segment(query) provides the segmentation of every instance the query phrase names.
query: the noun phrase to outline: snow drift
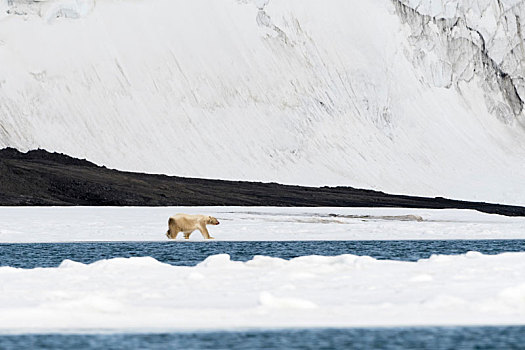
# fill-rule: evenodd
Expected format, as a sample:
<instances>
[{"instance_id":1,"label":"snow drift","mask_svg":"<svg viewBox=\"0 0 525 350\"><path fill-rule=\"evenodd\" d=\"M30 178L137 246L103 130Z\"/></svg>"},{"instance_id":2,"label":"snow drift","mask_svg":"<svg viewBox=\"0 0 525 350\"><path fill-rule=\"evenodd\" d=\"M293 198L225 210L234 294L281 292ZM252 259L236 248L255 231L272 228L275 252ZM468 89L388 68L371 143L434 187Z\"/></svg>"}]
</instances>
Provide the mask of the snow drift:
<instances>
[{"instance_id":1,"label":"snow drift","mask_svg":"<svg viewBox=\"0 0 525 350\"><path fill-rule=\"evenodd\" d=\"M400 193L525 204L525 136L523 102L525 94L523 33L524 3L510 0L457 1L404 0L334 1L294 0L279 1L217 0L174 1L170 0L111 1L107 0L0 0L0 145L26 150L39 147L87 159L112 168L198 177L271 181L309 185L348 185Z\"/></svg>"},{"instance_id":2,"label":"snow drift","mask_svg":"<svg viewBox=\"0 0 525 350\"><path fill-rule=\"evenodd\" d=\"M306 256L288 260L258 256L247 262L231 261L228 255L213 255L194 267L180 267L164 264L150 257L103 260L87 265L65 259L58 268L19 269L0 266L2 289L0 296L0 332L13 331L29 332L99 330L139 330L222 329L260 327L337 327L362 326L525 324L525 253L507 253L491 256L470 252L455 256L437 255L415 262L378 260L365 256L344 255L332 257Z\"/></svg>"}]
</instances>

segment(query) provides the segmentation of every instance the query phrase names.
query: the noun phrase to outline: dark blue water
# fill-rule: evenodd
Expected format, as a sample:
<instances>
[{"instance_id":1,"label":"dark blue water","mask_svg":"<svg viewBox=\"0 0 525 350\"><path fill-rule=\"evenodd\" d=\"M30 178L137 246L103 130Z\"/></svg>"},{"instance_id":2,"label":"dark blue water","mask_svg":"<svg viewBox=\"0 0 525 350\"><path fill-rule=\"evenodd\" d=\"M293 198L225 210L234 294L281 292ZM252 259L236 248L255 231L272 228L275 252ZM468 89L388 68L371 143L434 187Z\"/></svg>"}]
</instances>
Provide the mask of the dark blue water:
<instances>
[{"instance_id":1,"label":"dark blue water","mask_svg":"<svg viewBox=\"0 0 525 350\"><path fill-rule=\"evenodd\" d=\"M6 335L0 336L0 350L21 349L244 349L525 349L525 327L424 327L420 328L378 328L270 330L223 332L196 332L129 334L76 334ZM15 244L0 244L0 265L25 268L46 267L57 267L65 258L84 263L90 263L98 260L119 257L150 256L160 261L174 265L195 265L212 254L229 253L233 260L247 261L257 254L287 259L307 255L321 255L330 256L344 254L366 255L379 259L411 261L429 257L433 254L461 254L471 250L489 254L525 251L525 240L457 240L453 241L330 241L276 242L114 242Z\"/></svg>"},{"instance_id":2,"label":"dark blue water","mask_svg":"<svg viewBox=\"0 0 525 350\"><path fill-rule=\"evenodd\" d=\"M65 259L70 259L78 262L89 263L103 259L119 257L150 256L164 263L189 266L195 265L211 255L223 253L231 254L232 260L246 261L252 259L254 255L263 255L287 259L307 255L320 255L331 256L345 254L365 255L380 259L411 261L429 257L433 254L461 254L470 251L477 251L487 254L498 254L504 252L525 251L525 240L457 240L453 241L436 240L432 241L302 241L280 242L224 242L218 241L208 242L107 242L59 243L0 244L0 266L8 266L25 268L46 267L56 267Z\"/></svg>"},{"instance_id":3,"label":"dark blue water","mask_svg":"<svg viewBox=\"0 0 525 350\"><path fill-rule=\"evenodd\" d=\"M67 335L61 334L0 336L0 349L8 350L15 349L51 349L55 350L70 349L103 349L107 350L128 349L289 349L434 349L452 350L467 349L525 349L525 327L425 327L427 328L345 329L315 329L224 332L171 333L161 334L101 334Z\"/></svg>"}]
</instances>

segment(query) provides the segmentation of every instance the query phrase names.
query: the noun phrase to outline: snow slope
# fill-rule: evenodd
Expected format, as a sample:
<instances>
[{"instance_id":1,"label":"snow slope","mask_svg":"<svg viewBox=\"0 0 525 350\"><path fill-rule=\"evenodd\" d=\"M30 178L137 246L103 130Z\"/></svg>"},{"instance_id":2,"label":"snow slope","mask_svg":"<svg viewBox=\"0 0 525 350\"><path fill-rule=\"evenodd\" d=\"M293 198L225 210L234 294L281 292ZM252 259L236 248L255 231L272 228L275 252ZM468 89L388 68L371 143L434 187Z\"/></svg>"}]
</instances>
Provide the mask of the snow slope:
<instances>
[{"instance_id":1,"label":"snow slope","mask_svg":"<svg viewBox=\"0 0 525 350\"><path fill-rule=\"evenodd\" d=\"M100 241L166 241L167 219L175 213L203 214L216 216L222 224L209 227L210 235L221 241L291 241L314 240L439 240L462 239L525 239L525 218L494 215L468 210L443 210L388 208L296 208L254 207L92 207L5 207L0 209L0 243L65 242ZM190 241L203 241L201 234L197 231L190 236ZM183 235L179 234L178 240L183 241Z\"/></svg>"},{"instance_id":2,"label":"snow slope","mask_svg":"<svg viewBox=\"0 0 525 350\"><path fill-rule=\"evenodd\" d=\"M39 147L87 159L113 168L197 177L258 180L311 185L348 185L400 193L525 204L525 138L523 100L525 89L521 19L525 16L525 3L516 1L344 0L269 0L145 0L125 1L103 0L0 0L0 147L11 146L24 150Z\"/></svg>"},{"instance_id":3,"label":"snow slope","mask_svg":"<svg viewBox=\"0 0 525 350\"><path fill-rule=\"evenodd\" d=\"M525 253L506 253L492 256L469 252L457 256L437 255L414 262L378 260L365 256L344 255L332 257L306 256L289 260L260 256L246 262L231 261L227 254L211 256L195 267L183 267L164 264L150 257L102 260L88 265L66 260L57 268L22 269L0 266L1 289L0 298L0 332L66 332L115 330L145 332L190 329L229 329L234 328L388 326L421 325L472 325L525 324Z\"/></svg>"}]
</instances>

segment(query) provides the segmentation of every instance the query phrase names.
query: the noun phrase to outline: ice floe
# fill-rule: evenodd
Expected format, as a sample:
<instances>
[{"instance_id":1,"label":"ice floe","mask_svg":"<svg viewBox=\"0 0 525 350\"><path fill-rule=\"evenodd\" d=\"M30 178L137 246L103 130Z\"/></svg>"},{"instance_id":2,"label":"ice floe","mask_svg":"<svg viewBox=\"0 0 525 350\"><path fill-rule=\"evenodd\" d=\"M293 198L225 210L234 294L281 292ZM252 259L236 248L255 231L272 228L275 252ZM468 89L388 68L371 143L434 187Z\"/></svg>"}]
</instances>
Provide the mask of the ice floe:
<instances>
[{"instance_id":1,"label":"ice floe","mask_svg":"<svg viewBox=\"0 0 525 350\"><path fill-rule=\"evenodd\" d=\"M205 214L215 216L221 221L221 225L209 227L210 232L217 240L240 241L338 240L464 239L525 239L525 218L486 214L470 210L446 210L387 208L284 208L262 207L60 207L5 207L0 209L0 242L61 242L84 241L166 241L167 219L175 213ZM198 230L192 234L190 241L203 240ZM179 240L184 240L180 234Z\"/></svg>"},{"instance_id":2,"label":"ice floe","mask_svg":"<svg viewBox=\"0 0 525 350\"><path fill-rule=\"evenodd\" d=\"M57 268L18 269L0 266L0 332L27 332L109 330L159 330L294 327L337 327L362 326L523 324L525 324L525 253L506 253L494 256L470 252L462 255L436 256L414 262L378 260L366 256L344 255L331 257L305 256L289 260L258 256L247 262L231 261L227 254L211 256L194 267L171 266L149 257L118 258L87 264L65 261Z\"/></svg>"}]
</instances>

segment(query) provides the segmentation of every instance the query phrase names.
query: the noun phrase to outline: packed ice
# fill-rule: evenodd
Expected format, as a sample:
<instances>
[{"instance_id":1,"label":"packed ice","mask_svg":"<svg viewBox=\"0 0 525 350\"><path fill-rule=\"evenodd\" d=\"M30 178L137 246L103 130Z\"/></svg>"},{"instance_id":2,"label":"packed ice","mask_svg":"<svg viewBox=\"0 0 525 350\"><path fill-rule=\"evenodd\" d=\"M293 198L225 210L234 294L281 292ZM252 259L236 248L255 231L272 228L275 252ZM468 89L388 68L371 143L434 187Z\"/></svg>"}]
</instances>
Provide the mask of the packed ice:
<instances>
[{"instance_id":1,"label":"packed ice","mask_svg":"<svg viewBox=\"0 0 525 350\"><path fill-rule=\"evenodd\" d=\"M0 266L1 291L0 296L0 332L72 332L96 330L131 331L156 331L264 328L283 327L316 327L525 324L525 253L506 253L492 256L474 252L460 255L436 255L414 262L378 260L366 256L344 255L331 257L305 256L289 260L260 256L246 262L232 261L227 254L213 255L194 267L171 266L149 257L119 258L98 261L87 265L66 259L58 268L20 269Z\"/></svg>"},{"instance_id":2,"label":"packed ice","mask_svg":"<svg viewBox=\"0 0 525 350\"><path fill-rule=\"evenodd\" d=\"M220 220L221 225L208 227L210 233L216 240L229 241L351 240L415 240L458 239L525 239L525 217L508 217L482 213L470 210L445 210L390 208L286 208L264 207L43 207L5 207L0 210L0 243L111 241L167 241L168 218L177 213L212 215ZM190 237L190 241L204 240L197 230ZM177 240L184 240L182 233Z\"/></svg>"}]
</instances>

